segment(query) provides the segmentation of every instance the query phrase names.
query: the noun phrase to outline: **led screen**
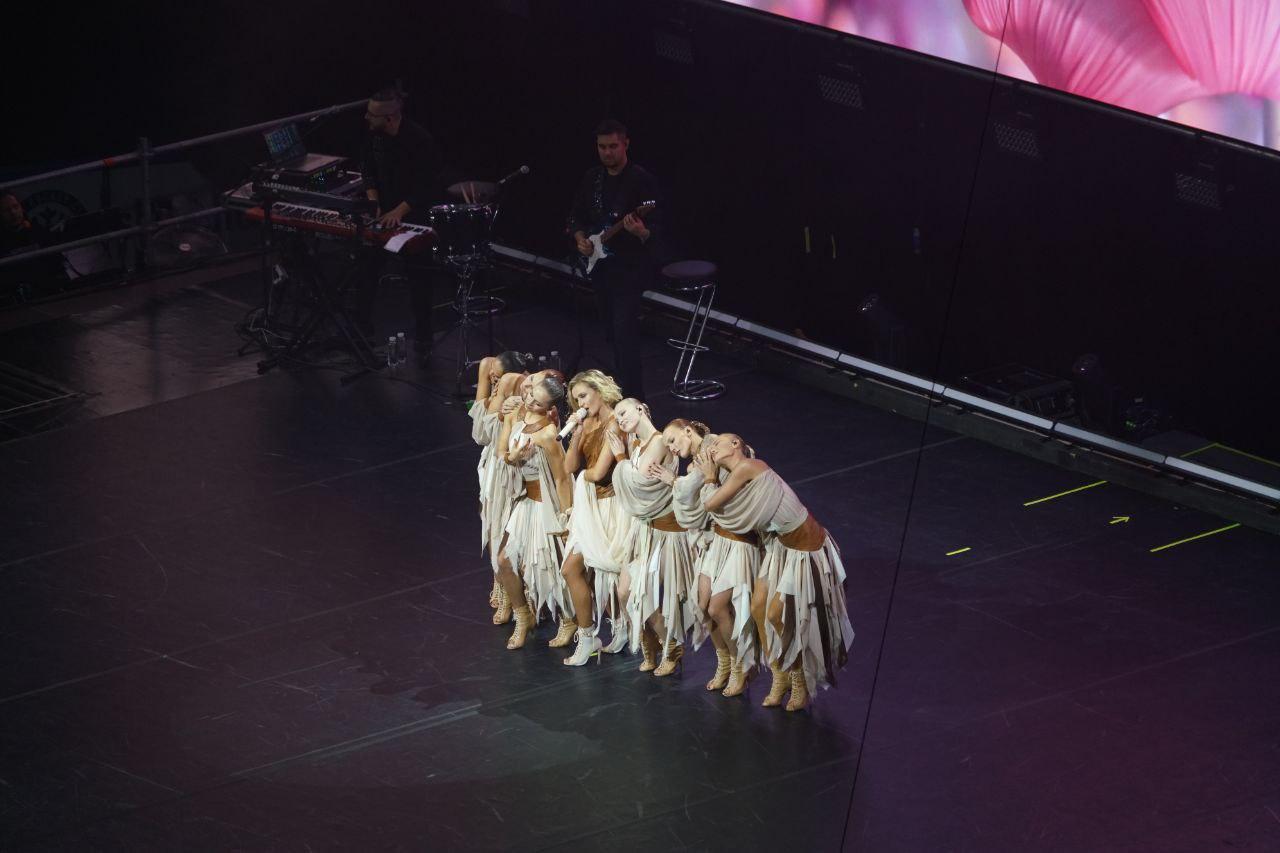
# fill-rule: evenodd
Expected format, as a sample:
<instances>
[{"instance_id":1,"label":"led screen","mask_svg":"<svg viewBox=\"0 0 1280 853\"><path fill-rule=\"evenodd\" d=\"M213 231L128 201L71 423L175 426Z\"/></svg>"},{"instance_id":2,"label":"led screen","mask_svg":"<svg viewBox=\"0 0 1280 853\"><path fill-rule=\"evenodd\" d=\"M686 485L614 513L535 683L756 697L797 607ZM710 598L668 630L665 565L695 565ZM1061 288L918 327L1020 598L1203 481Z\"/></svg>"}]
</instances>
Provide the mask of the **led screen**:
<instances>
[{"instance_id":1,"label":"led screen","mask_svg":"<svg viewBox=\"0 0 1280 853\"><path fill-rule=\"evenodd\" d=\"M1280 0L728 0L743 5L1004 74L1267 147L1280 148Z\"/></svg>"}]
</instances>

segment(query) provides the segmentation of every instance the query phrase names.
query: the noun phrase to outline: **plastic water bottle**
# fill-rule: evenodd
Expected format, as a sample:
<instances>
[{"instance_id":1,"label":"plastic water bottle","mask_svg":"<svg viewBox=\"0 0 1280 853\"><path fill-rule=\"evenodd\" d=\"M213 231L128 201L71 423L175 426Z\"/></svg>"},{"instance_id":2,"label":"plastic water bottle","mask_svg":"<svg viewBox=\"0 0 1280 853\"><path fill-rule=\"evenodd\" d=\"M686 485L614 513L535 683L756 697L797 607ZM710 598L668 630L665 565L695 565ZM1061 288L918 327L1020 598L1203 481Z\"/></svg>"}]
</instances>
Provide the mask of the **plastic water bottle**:
<instances>
[{"instance_id":1,"label":"plastic water bottle","mask_svg":"<svg viewBox=\"0 0 1280 853\"><path fill-rule=\"evenodd\" d=\"M396 334L396 357L397 363L402 364L406 363L408 359L406 335L403 331Z\"/></svg>"},{"instance_id":2,"label":"plastic water bottle","mask_svg":"<svg viewBox=\"0 0 1280 853\"><path fill-rule=\"evenodd\" d=\"M559 351L553 350L550 354L554 369L558 371L562 370L561 360Z\"/></svg>"},{"instance_id":3,"label":"plastic water bottle","mask_svg":"<svg viewBox=\"0 0 1280 853\"><path fill-rule=\"evenodd\" d=\"M386 355L387 363L388 367L394 368L397 364L396 352L397 340L395 336L389 336L387 344Z\"/></svg>"}]
</instances>

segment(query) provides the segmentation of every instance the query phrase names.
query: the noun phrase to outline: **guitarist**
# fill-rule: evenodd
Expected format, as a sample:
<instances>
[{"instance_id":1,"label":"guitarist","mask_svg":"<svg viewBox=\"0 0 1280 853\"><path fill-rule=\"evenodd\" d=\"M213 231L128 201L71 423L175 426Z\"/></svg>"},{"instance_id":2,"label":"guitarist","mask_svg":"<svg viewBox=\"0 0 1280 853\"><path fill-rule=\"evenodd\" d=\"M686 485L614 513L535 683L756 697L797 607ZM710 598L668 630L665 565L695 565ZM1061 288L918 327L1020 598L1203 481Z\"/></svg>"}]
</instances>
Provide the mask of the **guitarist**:
<instances>
[{"instance_id":1,"label":"guitarist","mask_svg":"<svg viewBox=\"0 0 1280 853\"><path fill-rule=\"evenodd\" d=\"M627 395L645 399L640 366L639 321L642 293L654 277L661 232L660 206L642 219L633 212L645 201L660 199L656 178L628 158L629 139L626 128L616 120L606 119L596 127L596 146L600 164L587 170L578 188L568 220L567 234L572 235L577 251L585 257L593 254L589 236L621 220L623 230L608 242L609 256L598 261L591 275L608 342L613 349L615 377Z\"/></svg>"}]
</instances>

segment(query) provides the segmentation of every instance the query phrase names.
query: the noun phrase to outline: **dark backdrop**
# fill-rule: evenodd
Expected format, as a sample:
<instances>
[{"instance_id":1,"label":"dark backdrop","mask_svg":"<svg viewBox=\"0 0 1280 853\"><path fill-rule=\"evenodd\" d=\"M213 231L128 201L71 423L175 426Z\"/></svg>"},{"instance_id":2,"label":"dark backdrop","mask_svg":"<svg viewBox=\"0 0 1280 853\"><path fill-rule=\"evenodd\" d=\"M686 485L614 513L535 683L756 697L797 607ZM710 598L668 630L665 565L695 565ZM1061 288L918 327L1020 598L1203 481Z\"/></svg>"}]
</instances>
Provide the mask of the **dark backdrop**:
<instances>
[{"instance_id":1,"label":"dark backdrop","mask_svg":"<svg viewBox=\"0 0 1280 853\"><path fill-rule=\"evenodd\" d=\"M593 157L592 126L608 114L632 127L633 158L657 172L666 186L678 252L721 264L723 307L851 351L874 354L875 329L856 308L873 292L906 329L905 366L944 379L1013 361L1066 377L1076 355L1100 353L1116 382L1163 405L1188 429L1262 453L1280 454L1280 435L1264 416L1276 383L1279 160L1271 153L883 45L842 37L737 8L697 3L590 0L342 4L325 1L305 4L132 4L128 17L95 7L10 35L18 69L4 172L13 174L130 149L144 132L158 143L363 96L399 76L411 92L410 111L440 137L461 170L491 179L527 163L534 173L510 195L499 238L546 254L563 254L561 223L575 181ZM256 139L199 153L194 160L214 183L231 183L260 153ZM350 151L359 132L358 114L326 123L309 140L315 150ZM853 107L823 99L821 77L855 95Z\"/></svg>"}]
</instances>

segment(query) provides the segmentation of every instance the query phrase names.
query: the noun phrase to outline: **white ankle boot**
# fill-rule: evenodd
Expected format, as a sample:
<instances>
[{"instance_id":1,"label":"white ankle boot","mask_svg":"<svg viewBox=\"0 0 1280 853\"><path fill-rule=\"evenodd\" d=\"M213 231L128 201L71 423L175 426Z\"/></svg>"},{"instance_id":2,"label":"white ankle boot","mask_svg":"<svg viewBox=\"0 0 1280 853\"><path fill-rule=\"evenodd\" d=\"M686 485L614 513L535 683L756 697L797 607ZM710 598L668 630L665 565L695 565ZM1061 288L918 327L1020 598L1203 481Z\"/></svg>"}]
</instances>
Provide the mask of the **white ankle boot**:
<instances>
[{"instance_id":1,"label":"white ankle boot","mask_svg":"<svg viewBox=\"0 0 1280 853\"><path fill-rule=\"evenodd\" d=\"M600 650L601 645L594 628L589 629L579 628L576 633L575 637L577 644L572 655L563 661L564 665L573 666L581 666L586 664L594 653Z\"/></svg>"},{"instance_id":2,"label":"white ankle boot","mask_svg":"<svg viewBox=\"0 0 1280 853\"><path fill-rule=\"evenodd\" d=\"M623 652L626 648L629 637L629 620L623 616L616 618L610 618L611 634L611 642L600 650L604 653L615 654Z\"/></svg>"}]
</instances>

